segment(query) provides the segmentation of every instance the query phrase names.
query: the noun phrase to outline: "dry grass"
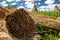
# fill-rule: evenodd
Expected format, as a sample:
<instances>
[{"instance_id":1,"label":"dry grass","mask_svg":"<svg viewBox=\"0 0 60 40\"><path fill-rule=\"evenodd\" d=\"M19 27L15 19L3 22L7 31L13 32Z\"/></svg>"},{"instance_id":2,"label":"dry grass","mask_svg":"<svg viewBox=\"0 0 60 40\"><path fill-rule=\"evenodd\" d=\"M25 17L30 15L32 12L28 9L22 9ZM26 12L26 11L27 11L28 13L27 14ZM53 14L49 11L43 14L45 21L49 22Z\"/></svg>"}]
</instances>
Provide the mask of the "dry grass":
<instances>
[{"instance_id":1,"label":"dry grass","mask_svg":"<svg viewBox=\"0 0 60 40\"><path fill-rule=\"evenodd\" d=\"M36 33L37 32L36 29L37 29L35 25L34 20L30 17L32 16L29 16L28 12L27 12L23 9L18 9L10 15L9 14L6 18L6 24L8 32L14 37L15 37L25 40L29 40L27 39L32 40L34 38L32 38Z\"/></svg>"}]
</instances>

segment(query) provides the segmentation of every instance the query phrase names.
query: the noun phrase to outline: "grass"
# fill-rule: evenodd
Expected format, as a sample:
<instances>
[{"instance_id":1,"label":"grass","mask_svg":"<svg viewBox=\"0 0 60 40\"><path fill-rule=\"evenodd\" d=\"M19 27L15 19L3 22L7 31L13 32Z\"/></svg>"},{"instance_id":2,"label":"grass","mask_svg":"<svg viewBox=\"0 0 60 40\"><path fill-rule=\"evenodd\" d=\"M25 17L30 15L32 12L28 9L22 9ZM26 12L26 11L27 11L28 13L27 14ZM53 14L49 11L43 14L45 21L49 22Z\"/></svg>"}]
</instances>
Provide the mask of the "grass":
<instances>
[{"instance_id":1,"label":"grass","mask_svg":"<svg viewBox=\"0 0 60 40\"><path fill-rule=\"evenodd\" d=\"M38 25L38 34L40 34L43 38L43 40L60 40L60 30L55 29L53 28L49 28L45 26L40 25L39 27ZM42 15L47 16L56 17L54 18L60 17L60 12L54 12L42 11L41 12L39 11L37 12L31 12L33 13ZM52 26L49 24L51 24L52 23L46 24Z\"/></svg>"},{"instance_id":2,"label":"grass","mask_svg":"<svg viewBox=\"0 0 60 40\"><path fill-rule=\"evenodd\" d=\"M39 26L38 27L38 34L40 34L43 38L43 40L60 40L60 30L55 29L53 28L49 28L41 25Z\"/></svg>"},{"instance_id":3,"label":"grass","mask_svg":"<svg viewBox=\"0 0 60 40\"><path fill-rule=\"evenodd\" d=\"M43 11L38 11L36 12L33 13L44 15L47 16L57 17L60 17L60 12L55 12Z\"/></svg>"}]
</instances>

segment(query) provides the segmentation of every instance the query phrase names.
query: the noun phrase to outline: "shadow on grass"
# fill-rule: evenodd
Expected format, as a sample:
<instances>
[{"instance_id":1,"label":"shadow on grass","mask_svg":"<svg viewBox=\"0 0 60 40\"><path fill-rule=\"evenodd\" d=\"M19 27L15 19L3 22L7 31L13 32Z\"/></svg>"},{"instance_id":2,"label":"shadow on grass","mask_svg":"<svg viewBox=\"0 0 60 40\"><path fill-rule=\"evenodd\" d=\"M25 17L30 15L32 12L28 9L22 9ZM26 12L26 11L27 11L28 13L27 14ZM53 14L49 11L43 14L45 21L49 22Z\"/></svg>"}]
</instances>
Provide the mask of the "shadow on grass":
<instances>
[{"instance_id":1,"label":"shadow on grass","mask_svg":"<svg viewBox=\"0 0 60 40\"><path fill-rule=\"evenodd\" d=\"M42 25L39 25L38 28L38 34L42 36L43 40L59 40L60 38L60 30L54 28L50 28Z\"/></svg>"}]
</instances>

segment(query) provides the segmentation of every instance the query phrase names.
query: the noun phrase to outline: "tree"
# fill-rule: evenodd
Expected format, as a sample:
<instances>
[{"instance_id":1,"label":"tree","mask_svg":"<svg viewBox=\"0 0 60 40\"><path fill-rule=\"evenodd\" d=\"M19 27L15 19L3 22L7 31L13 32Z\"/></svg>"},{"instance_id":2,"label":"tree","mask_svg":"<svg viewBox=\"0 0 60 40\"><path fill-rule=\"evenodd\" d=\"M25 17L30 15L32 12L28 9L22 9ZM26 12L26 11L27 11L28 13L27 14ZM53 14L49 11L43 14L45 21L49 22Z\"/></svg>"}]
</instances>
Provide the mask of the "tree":
<instances>
[{"instance_id":1,"label":"tree","mask_svg":"<svg viewBox=\"0 0 60 40\"><path fill-rule=\"evenodd\" d=\"M7 7L4 7L10 9L15 9L16 7L16 5L11 5L13 6L8 5Z\"/></svg>"},{"instance_id":2,"label":"tree","mask_svg":"<svg viewBox=\"0 0 60 40\"><path fill-rule=\"evenodd\" d=\"M1 9L1 5L0 7Z\"/></svg>"}]
</instances>

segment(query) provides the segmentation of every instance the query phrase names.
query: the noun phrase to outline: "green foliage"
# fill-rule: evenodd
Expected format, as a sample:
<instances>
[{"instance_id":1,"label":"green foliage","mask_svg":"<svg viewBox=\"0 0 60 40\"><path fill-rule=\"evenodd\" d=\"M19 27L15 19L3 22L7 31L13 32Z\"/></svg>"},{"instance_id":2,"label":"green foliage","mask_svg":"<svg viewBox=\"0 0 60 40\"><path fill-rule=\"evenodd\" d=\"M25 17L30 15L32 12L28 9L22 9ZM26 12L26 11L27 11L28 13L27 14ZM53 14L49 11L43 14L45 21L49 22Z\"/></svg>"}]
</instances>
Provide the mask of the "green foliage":
<instances>
[{"instance_id":1,"label":"green foliage","mask_svg":"<svg viewBox=\"0 0 60 40\"><path fill-rule=\"evenodd\" d=\"M60 40L60 30L55 29L53 28L49 28L45 26L40 25L39 27L38 25L38 34L40 34L43 38L43 40ZM43 11L39 12L41 11L37 11L32 13L40 14L45 16L49 16L56 17L54 18L60 17L60 12L53 12ZM50 22L46 25L49 26L50 24L50 26L54 24Z\"/></svg>"},{"instance_id":2,"label":"green foliage","mask_svg":"<svg viewBox=\"0 0 60 40\"><path fill-rule=\"evenodd\" d=\"M16 5L12 5L12 6L9 5L5 8L12 9L16 8Z\"/></svg>"},{"instance_id":3,"label":"green foliage","mask_svg":"<svg viewBox=\"0 0 60 40\"><path fill-rule=\"evenodd\" d=\"M56 12L44 11L38 11L33 13L41 14L47 16L58 17L60 17L60 12Z\"/></svg>"},{"instance_id":4,"label":"green foliage","mask_svg":"<svg viewBox=\"0 0 60 40\"><path fill-rule=\"evenodd\" d=\"M1 9L1 5L0 7Z\"/></svg>"},{"instance_id":5,"label":"green foliage","mask_svg":"<svg viewBox=\"0 0 60 40\"><path fill-rule=\"evenodd\" d=\"M38 34L40 34L43 38L43 40L60 40L60 30L55 29L53 28L49 28L41 25L39 26L38 27Z\"/></svg>"}]
</instances>

